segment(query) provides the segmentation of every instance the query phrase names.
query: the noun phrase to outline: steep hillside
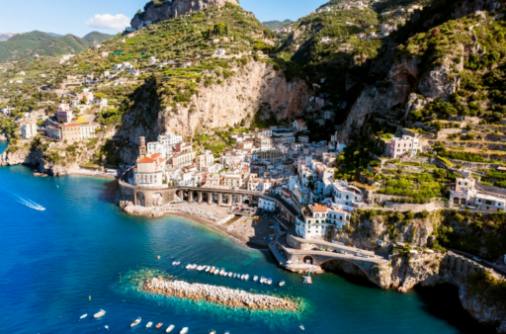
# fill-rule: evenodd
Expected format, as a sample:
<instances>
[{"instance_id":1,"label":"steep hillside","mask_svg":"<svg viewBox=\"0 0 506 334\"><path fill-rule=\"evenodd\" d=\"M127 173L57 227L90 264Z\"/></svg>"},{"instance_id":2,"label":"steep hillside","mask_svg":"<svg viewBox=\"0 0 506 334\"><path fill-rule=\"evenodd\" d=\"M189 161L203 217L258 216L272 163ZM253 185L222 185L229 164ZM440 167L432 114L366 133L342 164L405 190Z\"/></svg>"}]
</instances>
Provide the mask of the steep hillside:
<instances>
[{"instance_id":1,"label":"steep hillside","mask_svg":"<svg viewBox=\"0 0 506 334\"><path fill-rule=\"evenodd\" d=\"M26 63L21 62L0 74L6 79L0 83L7 101L3 104L26 105L22 110L16 108L17 115L24 110L42 108L51 114L59 102L58 96L63 93L78 94L87 86L98 96L108 100L108 107L104 110L91 110L97 122L101 123L105 135L95 146L100 149L85 157L95 164L117 165L122 162L130 163L137 155L137 139L142 135L152 139L162 132L171 131L189 137L217 129L221 131L231 127L248 127L253 124L293 119L304 110L309 100L311 91L304 81L298 79L288 80L282 71L278 70L268 54L276 42L274 33L265 28L252 14L245 11L233 2L226 1L215 6L205 6L199 11L191 10L185 15L180 15L144 27L137 31L116 36L98 47L86 50L61 66L47 59ZM52 152L48 157L57 157L62 147L52 144L43 147ZM64 158L51 160L63 162Z\"/></svg>"},{"instance_id":2,"label":"steep hillside","mask_svg":"<svg viewBox=\"0 0 506 334\"><path fill-rule=\"evenodd\" d=\"M319 8L314 12L293 24L290 33L277 50L277 56L291 72L304 77L315 85L320 92L319 101L324 112L318 115L310 114L306 120L313 130L324 138L328 137L337 124L344 122L350 105L362 87L365 78L370 67L370 60L377 58L390 35L421 10L428 1L424 0L390 1L369 1L333 0Z\"/></svg>"},{"instance_id":3,"label":"steep hillside","mask_svg":"<svg viewBox=\"0 0 506 334\"><path fill-rule=\"evenodd\" d=\"M55 56L70 53L75 53L80 52L87 48L110 38L110 36L102 33L94 32L87 35L82 39L73 35L67 35L63 36L37 31L15 35L4 42L0 42L0 62L28 59L38 56Z\"/></svg>"}]
</instances>

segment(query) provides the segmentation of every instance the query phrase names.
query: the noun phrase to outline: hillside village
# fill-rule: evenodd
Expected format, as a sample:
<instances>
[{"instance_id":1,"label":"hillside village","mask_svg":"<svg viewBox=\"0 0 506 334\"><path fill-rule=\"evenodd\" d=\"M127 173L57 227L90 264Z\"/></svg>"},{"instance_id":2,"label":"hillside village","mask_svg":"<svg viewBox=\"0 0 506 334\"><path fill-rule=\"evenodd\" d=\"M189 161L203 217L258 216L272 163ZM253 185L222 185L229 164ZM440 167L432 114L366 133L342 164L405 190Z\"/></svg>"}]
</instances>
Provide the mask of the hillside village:
<instances>
[{"instance_id":1,"label":"hillside village","mask_svg":"<svg viewBox=\"0 0 506 334\"><path fill-rule=\"evenodd\" d=\"M431 10L442 10L439 3L428 1L344 1L332 1L297 22L289 23L278 32L268 30L231 0L178 12L164 11L163 18L151 2L134 20L130 29L81 53L37 60L37 66L19 61L0 64L0 76L7 78L0 85L0 128L10 143L9 150L0 157L0 165L27 163L44 174L112 175L139 192L160 192L172 189L209 189L251 194L259 198L258 202L217 202L231 213L249 216L252 220L290 210L282 230L270 235L270 245L288 257L295 240L315 244L313 251L327 252L331 247L355 247L364 258L391 260L398 256L425 258L436 252L455 251L494 271L506 273L506 138L505 88L506 30L503 5L495 1L455 3L458 17L444 10L444 18L431 16ZM160 213L186 197L136 197L129 204Z\"/></svg>"}]
</instances>

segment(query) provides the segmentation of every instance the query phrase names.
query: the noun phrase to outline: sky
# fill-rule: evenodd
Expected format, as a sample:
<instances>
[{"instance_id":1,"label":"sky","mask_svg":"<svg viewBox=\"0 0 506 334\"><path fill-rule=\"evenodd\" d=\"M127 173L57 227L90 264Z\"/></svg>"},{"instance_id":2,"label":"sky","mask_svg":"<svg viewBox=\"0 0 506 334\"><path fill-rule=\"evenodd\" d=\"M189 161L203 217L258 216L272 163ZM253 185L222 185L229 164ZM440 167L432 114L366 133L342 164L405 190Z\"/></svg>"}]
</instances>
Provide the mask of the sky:
<instances>
[{"instance_id":1,"label":"sky","mask_svg":"<svg viewBox=\"0 0 506 334\"><path fill-rule=\"evenodd\" d=\"M129 23L134 14L143 7L147 0L32 0L14 1L0 0L0 33L18 33L36 30L61 34L71 33L76 35L82 36L91 31L96 30L108 33L115 33L123 30ZM248 10L254 12L261 21L290 19L294 20L309 13L328 0L241 0L241 5Z\"/></svg>"}]
</instances>

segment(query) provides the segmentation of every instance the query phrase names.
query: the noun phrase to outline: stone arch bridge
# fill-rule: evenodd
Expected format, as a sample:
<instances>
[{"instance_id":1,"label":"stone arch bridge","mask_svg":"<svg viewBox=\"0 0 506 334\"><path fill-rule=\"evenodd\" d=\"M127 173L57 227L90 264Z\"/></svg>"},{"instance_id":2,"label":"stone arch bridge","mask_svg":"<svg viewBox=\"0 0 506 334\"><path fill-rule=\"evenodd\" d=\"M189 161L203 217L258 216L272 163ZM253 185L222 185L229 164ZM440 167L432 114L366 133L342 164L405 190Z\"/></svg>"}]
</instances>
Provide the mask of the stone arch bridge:
<instances>
[{"instance_id":1,"label":"stone arch bridge","mask_svg":"<svg viewBox=\"0 0 506 334\"><path fill-rule=\"evenodd\" d=\"M389 261L386 259L377 255L373 252L349 246L317 240L307 240L288 234L286 237L286 243L279 242L275 242L270 245L271 250L281 266L285 267L287 270L300 273L311 272L321 272L323 265L337 261L344 262L352 265L374 281L375 269L388 265Z\"/></svg>"}]
</instances>

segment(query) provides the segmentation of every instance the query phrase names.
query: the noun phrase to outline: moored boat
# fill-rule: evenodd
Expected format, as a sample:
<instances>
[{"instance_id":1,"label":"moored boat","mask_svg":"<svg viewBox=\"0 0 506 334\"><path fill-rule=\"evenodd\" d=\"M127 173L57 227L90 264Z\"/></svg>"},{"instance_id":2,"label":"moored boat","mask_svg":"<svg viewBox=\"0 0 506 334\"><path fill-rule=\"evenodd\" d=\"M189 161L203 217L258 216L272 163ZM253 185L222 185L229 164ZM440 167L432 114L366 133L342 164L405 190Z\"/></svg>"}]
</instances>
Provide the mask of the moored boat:
<instances>
[{"instance_id":1,"label":"moored boat","mask_svg":"<svg viewBox=\"0 0 506 334\"><path fill-rule=\"evenodd\" d=\"M170 333L174 330L175 326L172 324L168 326L166 330L166 333Z\"/></svg>"},{"instance_id":2,"label":"moored boat","mask_svg":"<svg viewBox=\"0 0 506 334\"><path fill-rule=\"evenodd\" d=\"M154 327L157 329L159 329L163 327L163 323L162 322L158 322L160 323L156 323L158 324Z\"/></svg>"},{"instance_id":3,"label":"moored boat","mask_svg":"<svg viewBox=\"0 0 506 334\"><path fill-rule=\"evenodd\" d=\"M99 319L105 316L106 315L106 311L102 309L101 309L92 316L96 319Z\"/></svg>"},{"instance_id":4,"label":"moored boat","mask_svg":"<svg viewBox=\"0 0 506 334\"><path fill-rule=\"evenodd\" d=\"M189 328L188 327L184 327L180 332L180 334L187 334L189 332Z\"/></svg>"},{"instance_id":5,"label":"moored boat","mask_svg":"<svg viewBox=\"0 0 506 334\"><path fill-rule=\"evenodd\" d=\"M130 325L131 328L138 326L142 321L142 319L143 318L139 317L133 321Z\"/></svg>"},{"instance_id":6,"label":"moored boat","mask_svg":"<svg viewBox=\"0 0 506 334\"><path fill-rule=\"evenodd\" d=\"M153 322L151 321L150 321L146 324L146 328L151 328L153 326Z\"/></svg>"},{"instance_id":7,"label":"moored boat","mask_svg":"<svg viewBox=\"0 0 506 334\"><path fill-rule=\"evenodd\" d=\"M86 313L84 314L82 314L79 319L82 320L88 317L88 314Z\"/></svg>"}]
</instances>

